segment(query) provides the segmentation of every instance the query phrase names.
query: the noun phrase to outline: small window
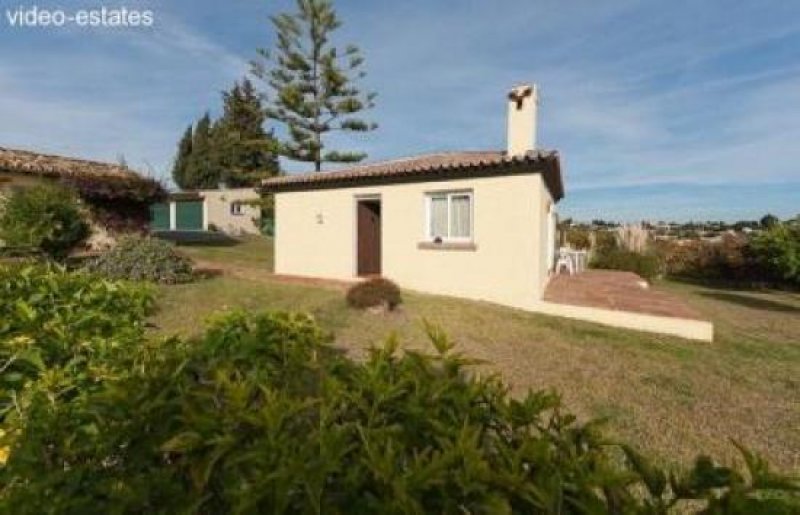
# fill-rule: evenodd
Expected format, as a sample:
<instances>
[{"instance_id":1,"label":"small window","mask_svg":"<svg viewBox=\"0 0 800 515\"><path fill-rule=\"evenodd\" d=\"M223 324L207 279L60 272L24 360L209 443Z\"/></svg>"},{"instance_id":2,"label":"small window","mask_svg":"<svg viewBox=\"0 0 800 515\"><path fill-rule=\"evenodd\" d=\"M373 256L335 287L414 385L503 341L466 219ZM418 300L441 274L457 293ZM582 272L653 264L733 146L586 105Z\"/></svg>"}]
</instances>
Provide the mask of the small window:
<instances>
[{"instance_id":1,"label":"small window","mask_svg":"<svg viewBox=\"0 0 800 515\"><path fill-rule=\"evenodd\" d=\"M458 241L472 241L472 191L459 191L457 192L439 192L427 194L427 222L426 229L428 239L435 242Z\"/></svg>"},{"instance_id":2,"label":"small window","mask_svg":"<svg viewBox=\"0 0 800 515\"><path fill-rule=\"evenodd\" d=\"M242 204L238 202L232 202L230 205L230 214L236 216L242 215L243 213Z\"/></svg>"}]
</instances>

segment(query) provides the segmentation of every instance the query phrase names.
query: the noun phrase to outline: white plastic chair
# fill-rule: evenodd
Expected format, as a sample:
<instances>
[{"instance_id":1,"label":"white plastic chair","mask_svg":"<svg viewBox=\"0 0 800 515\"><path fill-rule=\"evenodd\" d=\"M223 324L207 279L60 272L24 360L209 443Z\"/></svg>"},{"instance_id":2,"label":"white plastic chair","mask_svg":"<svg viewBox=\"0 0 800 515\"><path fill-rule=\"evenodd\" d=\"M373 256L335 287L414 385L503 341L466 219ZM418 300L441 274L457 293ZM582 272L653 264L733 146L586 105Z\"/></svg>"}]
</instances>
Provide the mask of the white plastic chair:
<instances>
[{"instance_id":1,"label":"white plastic chair","mask_svg":"<svg viewBox=\"0 0 800 515\"><path fill-rule=\"evenodd\" d=\"M559 256L556 265L555 269L557 274L560 274L563 268L566 267L568 275L575 275L575 265L570 255L569 249L565 248L559 248Z\"/></svg>"}]
</instances>

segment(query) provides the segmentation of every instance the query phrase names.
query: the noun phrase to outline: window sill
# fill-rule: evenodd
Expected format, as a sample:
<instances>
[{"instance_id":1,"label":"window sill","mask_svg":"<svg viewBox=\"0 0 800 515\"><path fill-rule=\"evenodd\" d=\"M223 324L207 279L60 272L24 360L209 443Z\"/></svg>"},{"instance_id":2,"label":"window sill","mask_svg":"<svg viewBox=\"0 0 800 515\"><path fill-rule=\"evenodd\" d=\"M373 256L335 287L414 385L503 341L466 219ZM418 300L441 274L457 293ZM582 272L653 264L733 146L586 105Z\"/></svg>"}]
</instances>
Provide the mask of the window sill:
<instances>
[{"instance_id":1,"label":"window sill","mask_svg":"<svg viewBox=\"0 0 800 515\"><path fill-rule=\"evenodd\" d=\"M477 251L477 245L473 242L444 242L440 243L428 242L420 242L417 247L421 250L439 250L462 251Z\"/></svg>"}]
</instances>

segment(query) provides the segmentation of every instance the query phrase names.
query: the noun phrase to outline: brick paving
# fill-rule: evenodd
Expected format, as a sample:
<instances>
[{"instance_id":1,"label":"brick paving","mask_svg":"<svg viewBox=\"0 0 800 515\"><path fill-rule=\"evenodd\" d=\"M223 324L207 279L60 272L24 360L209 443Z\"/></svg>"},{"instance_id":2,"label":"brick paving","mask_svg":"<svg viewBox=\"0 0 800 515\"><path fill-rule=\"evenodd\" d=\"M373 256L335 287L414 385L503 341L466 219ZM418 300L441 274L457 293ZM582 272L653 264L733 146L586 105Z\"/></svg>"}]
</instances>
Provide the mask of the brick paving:
<instances>
[{"instance_id":1,"label":"brick paving","mask_svg":"<svg viewBox=\"0 0 800 515\"><path fill-rule=\"evenodd\" d=\"M700 315L679 298L651 287L642 287L646 282L637 275L631 272L604 270L588 270L575 275L559 274L552 278L545 291L544 300L555 303L593 307L671 317L694 319L701 319Z\"/></svg>"}]
</instances>

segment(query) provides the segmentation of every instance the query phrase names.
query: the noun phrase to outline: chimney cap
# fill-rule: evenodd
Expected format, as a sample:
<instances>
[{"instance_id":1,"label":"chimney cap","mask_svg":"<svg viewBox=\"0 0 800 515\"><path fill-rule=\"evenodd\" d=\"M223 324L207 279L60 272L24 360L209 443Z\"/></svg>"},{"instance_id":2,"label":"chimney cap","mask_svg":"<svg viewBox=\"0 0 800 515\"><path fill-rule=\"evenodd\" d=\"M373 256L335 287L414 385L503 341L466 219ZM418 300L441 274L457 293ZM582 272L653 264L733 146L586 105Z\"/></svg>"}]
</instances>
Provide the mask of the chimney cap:
<instances>
[{"instance_id":1,"label":"chimney cap","mask_svg":"<svg viewBox=\"0 0 800 515\"><path fill-rule=\"evenodd\" d=\"M535 85L528 83L519 84L512 87L509 92L509 97L519 95L521 94L526 96L531 95Z\"/></svg>"},{"instance_id":2,"label":"chimney cap","mask_svg":"<svg viewBox=\"0 0 800 515\"><path fill-rule=\"evenodd\" d=\"M535 103L538 99L538 92L535 84L525 83L512 87L507 96L510 102L515 102L517 110L521 109L526 98L533 97Z\"/></svg>"}]
</instances>

